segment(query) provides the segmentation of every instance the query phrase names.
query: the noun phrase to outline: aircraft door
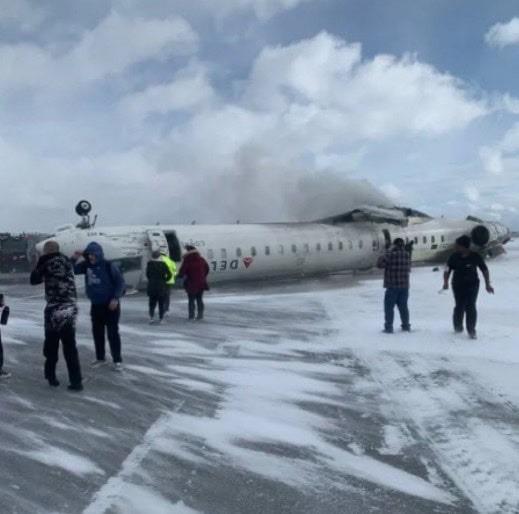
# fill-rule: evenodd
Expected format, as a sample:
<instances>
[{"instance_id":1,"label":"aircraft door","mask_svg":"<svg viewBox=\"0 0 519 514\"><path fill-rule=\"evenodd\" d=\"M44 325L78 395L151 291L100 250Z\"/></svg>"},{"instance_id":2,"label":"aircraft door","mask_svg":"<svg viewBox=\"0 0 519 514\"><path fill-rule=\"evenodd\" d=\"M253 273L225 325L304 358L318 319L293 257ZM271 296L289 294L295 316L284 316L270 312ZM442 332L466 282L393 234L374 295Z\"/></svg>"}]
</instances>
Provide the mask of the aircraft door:
<instances>
[{"instance_id":1,"label":"aircraft door","mask_svg":"<svg viewBox=\"0 0 519 514\"><path fill-rule=\"evenodd\" d=\"M169 255L168 242L163 231L157 227L157 229L147 230L145 236L141 267L141 281L140 279L141 286L146 280L146 272L147 264L151 259L152 252L157 251Z\"/></svg>"},{"instance_id":2,"label":"aircraft door","mask_svg":"<svg viewBox=\"0 0 519 514\"><path fill-rule=\"evenodd\" d=\"M383 248L386 249L390 247L392 242L391 235L388 229L383 229L384 243L384 244Z\"/></svg>"},{"instance_id":3,"label":"aircraft door","mask_svg":"<svg viewBox=\"0 0 519 514\"><path fill-rule=\"evenodd\" d=\"M181 248L180 243L176 234L176 232L168 232L164 234L166 238L169 250L169 255L172 260L179 263L182 259L182 252Z\"/></svg>"},{"instance_id":4,"label":"aircraft door","mask_svg":"<svg viewBox=\"0 0 519 514\"><path fill-rule=\"evenodd\" d=\"M155 229L153 230L149 230L146 232L149 251L150 254L155 251L159 251L169 256L169 249L168 242L165 235L163 231L159 229Z\"/></svg>"}]
</instances>

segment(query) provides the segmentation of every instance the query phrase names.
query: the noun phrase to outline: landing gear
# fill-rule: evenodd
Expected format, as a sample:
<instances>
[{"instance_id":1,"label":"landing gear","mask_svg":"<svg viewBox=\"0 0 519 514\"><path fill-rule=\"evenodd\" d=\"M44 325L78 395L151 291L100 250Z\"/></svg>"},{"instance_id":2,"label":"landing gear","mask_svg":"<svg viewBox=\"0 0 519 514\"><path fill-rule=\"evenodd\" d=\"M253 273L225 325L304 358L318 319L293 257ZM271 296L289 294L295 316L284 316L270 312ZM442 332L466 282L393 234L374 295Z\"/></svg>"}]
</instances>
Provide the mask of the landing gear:
<instances>
[{"instance_id":1,"label":"landing gear","mask_svg":"<svg viewBox=\"0 0 519 514\"><path fill-rule=\"evenodd\" d=\"M75 206L75 212L82 218L81 222L77 226L77 228L84 229L88 229L94 227L97 219L97 215L95 216L93 221L91 223L90 217L90 213L92 209L92 204L87 200L82 200Z\"/></svg>"}]
</instances>

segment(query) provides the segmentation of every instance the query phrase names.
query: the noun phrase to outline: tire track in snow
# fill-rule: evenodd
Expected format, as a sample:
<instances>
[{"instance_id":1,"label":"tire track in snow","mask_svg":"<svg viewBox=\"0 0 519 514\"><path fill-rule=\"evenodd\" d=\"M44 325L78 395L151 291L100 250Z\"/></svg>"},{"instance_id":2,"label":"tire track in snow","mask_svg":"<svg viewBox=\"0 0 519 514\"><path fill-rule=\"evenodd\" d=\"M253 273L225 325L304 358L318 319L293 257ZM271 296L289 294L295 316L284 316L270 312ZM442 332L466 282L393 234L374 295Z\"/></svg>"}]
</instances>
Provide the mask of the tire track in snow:
<instances>
[{"instance_id":1,"label":"tire track in snow","mask_svg":"<svg viewBox=\"0 0 519 514\"><path fill-rule=\"evenodd\" d=\"M169 431L175 420L175 414L181 410L186 401L181 401L179 405L172 411L163 413L153 424L146 433L141 444L135 447L122 464L121 468L118 474L110 478L98 492L94 495L93 500L84 511L83 514L104 514L120 499L120 495L123 490L127 480L130 480L133 475L138 472L143 461L154 448L155 439L162 437L163 433Z\"/></svg>"},{"instance_id":2,"label":"tire track in snow","mask_svg":"<svg viewBox=\"0 0 519 514\"><path fill-rule=\"evenodd\" d=\"M459 369L446 359L427 360L417 354L365 353L358 351L359 356L368 366L376 380L383 384L387 394L395 406L400 408L400 414L416 426L421 437L429 442L442 468L482 513L517 514L519 510L519 447L516 442L519 423L519 413L517 409L480 385L466 371Z\"/></svg>"}]
</instances>

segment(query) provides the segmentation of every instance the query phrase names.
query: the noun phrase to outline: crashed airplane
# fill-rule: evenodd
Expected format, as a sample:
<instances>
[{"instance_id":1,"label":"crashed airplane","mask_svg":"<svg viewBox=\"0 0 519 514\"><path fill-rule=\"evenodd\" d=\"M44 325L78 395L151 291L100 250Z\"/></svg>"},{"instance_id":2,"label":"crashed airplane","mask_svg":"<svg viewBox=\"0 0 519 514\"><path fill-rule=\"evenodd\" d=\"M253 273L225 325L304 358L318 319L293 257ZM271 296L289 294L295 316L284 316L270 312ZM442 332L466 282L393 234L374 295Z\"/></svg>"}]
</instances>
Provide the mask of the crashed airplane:
<instances>
[{"instance_id":1,"label":"crashed airplane","mask_svg":"<svg viewBox=\"0 0 519 514\"><path fill-rule=\"evenodd\" d=\"M413 263L440 262L452 251L456 238L464 234L471 236L475 249L488 256L494 256L504 252L503 246L511 237L509 229L500 223L485 221L472 217L462 220L436 219L413 209L397 207L389 208L362 206L343 214L312 222L217 225L176 225L101 227L90 221L91 203L82 200L75 209L83 220L77 225L64 225L51 238L59 242L62 252L70 256L94 240L103 246L107 259L117 262L125 274L127 284L137 289L145 285L145 268L153 250L167 253L177 262L181 260L184 245L194 245L210 264L212 283L246 280L259 280L280 277L326 274L347 271L366 270L375 266L378 258L390 242L399 236L413 246ZM43 242L38 245L38 251L42 250Z\"/></svg>"}]
</instances>

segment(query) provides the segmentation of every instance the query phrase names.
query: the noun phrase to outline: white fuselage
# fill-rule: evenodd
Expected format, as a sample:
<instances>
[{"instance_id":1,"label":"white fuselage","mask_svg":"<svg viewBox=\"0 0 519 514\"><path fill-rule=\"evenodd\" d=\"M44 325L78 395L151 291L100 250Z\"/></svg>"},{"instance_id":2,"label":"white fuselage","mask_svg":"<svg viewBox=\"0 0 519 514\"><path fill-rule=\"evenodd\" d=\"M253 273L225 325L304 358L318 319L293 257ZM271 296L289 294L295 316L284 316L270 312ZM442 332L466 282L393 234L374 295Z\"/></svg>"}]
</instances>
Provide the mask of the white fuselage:
<instances>
[{"instance_id":1,"label":"white fuselage","mask_svg":"<svg viewBox=\"0 0 519 514\"><path fill-rule=\"evenodd\" d=\"M316 223L247 224L225 225L129 226L80 229L70 226L59 229L53 238L59 242L62 252L70 256L77 251L82 251L90 241L95 241L102 245L107 259L122 262L128 284L137 287L142 286L145 280L144 269L153 249L171 250L171 237L177 249L176 261L181 259L180 249L187 244L195 246L209 263L211 283L238 280L253 280L300 275L309 275L369 269L376 265L377 258L384 252L387 241L400 237L408 241L414 241L413 262L436 261L444 257L453 247L455 239L463 234L468 234L478 223L466 220L456 221L442 219L410 220L407 226L386 223L358 222L336 224ZM507 229L498 224L486 224L490 231L492 240L498 241Z\"/></svg>"}]
</instances>

